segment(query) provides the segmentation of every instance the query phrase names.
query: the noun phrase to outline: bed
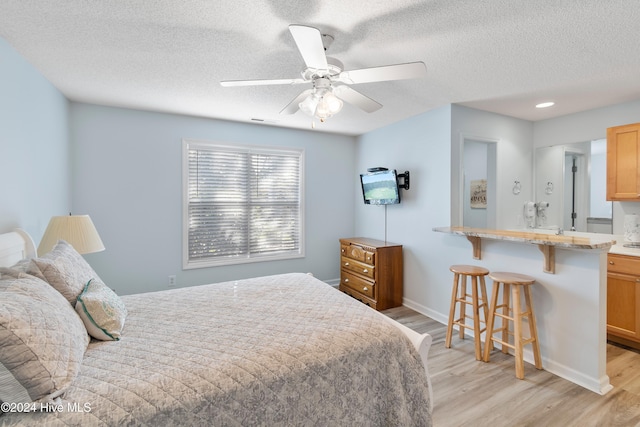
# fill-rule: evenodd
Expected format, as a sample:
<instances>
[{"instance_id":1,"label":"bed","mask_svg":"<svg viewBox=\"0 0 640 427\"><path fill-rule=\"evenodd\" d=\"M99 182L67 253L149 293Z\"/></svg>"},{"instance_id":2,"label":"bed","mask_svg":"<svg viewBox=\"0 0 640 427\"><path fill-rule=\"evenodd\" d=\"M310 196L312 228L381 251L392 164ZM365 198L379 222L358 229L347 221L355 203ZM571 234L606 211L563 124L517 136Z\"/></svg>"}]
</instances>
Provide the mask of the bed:
<instances>
[{"instance_id":1,"label":"bed","mask_svg":"<svg viewBox=\"0 0 640 427\"><path fill-rule=\"evenodd\" d=\"M412 426L431 425L432 394L426 362L432 337L413 331L307 274L292 273L134 295L115 296L112 306L102 301L102 305L121 312L120 325L100 324L95 332L108 335L102 339L89 338L88 331L94 335L81 312L91 283L101 283L98 277L90 279L79 296L67 295L47 273L47 267L58 262L67 280L83 268L62 266L62 261L35 257L34 241L22 230L0 235L0 268L0 299L0 398L3 402L0 425L144 425L287 426L291 425ZM41 384L31 377L51 375ZM39 368L25 369L25 361ZM88 265L84 275L95 275Z\"/></svg>"}]
</instances>

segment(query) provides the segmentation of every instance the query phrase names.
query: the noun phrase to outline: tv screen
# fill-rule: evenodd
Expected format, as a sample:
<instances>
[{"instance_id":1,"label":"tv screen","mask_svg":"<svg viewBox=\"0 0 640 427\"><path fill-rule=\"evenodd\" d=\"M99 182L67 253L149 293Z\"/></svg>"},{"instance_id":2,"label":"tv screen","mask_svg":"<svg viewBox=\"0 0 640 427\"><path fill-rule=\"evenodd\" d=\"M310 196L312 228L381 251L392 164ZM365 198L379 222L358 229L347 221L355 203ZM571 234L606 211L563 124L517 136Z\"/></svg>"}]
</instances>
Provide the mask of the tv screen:
<instances>
[{"instance_id":1,"label":"tv screen","mask_svg":"<svg viewBox=\"0 0 640 427\"><path fill-rule=\"evenodd\" d=\"M378 205L396 204L400 203L400 195L397 180L396 170L385 170L360 175L362 190L365 204Z\"/></svg>"}]
</instances>

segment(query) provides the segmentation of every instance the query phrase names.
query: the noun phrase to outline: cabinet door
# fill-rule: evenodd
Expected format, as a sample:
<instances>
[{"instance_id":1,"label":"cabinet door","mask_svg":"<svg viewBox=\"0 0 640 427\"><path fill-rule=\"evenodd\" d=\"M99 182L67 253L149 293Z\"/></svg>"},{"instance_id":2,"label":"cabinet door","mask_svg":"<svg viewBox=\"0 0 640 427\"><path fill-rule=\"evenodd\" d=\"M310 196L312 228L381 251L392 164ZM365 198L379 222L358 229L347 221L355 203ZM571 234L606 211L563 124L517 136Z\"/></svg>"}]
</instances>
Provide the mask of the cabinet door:
<instances>
[{"instance_id":1,"label":"cabinet door","mask_svg":"<svg viewBox=\"0 0 640 427\"><path fill-rule=\"evenodd\" d=\"M608 274L607 287L607 329L609 333L619 336L632 339L640 339L640 322L638 310L638 305L640 301L640 279L636 276L611 272Z\"/></svg>"},{"instance_id":2,"label":"cabinet door","mask_svg":"<svg viewBox=\"0 0 640 427\"><path fill-rule=\"evenodd\" d=\"M607 129L607 200L640 200L640 123L615 127Z\"/></svg>"}]
</instances>

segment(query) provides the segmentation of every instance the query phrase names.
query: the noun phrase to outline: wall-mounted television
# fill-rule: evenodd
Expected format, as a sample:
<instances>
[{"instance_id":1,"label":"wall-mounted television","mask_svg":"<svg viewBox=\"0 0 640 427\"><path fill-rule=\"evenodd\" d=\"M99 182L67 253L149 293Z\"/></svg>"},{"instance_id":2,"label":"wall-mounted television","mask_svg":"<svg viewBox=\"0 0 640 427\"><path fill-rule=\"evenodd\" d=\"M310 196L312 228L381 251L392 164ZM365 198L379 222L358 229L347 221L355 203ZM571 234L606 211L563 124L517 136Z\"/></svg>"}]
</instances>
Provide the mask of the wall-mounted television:
<instances>
[{"instance_id":1,"label":"wall-mounted television","mask_svg":"<svg viewBox=\"0 0 640 427\"><path fill-rule=\"evenodd\" d=\"M360 175L361 185L365 204L380 205L396 204L400 203L400 193L398 183L396 170L381 170Z\"/></svg>"}]
</instances>

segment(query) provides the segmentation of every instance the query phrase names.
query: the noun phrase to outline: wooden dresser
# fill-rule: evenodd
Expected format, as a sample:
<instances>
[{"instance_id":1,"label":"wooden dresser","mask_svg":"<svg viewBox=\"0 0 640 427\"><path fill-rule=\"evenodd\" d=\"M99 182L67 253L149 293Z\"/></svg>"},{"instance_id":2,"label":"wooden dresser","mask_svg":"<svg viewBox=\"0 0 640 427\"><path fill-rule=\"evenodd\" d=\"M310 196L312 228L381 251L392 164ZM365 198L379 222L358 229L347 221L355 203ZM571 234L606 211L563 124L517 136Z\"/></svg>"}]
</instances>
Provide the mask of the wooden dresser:
<instances>
[{"instance_id":1,"label":"wooden dresser","mask_svg":"<svg viewBox=\"0 0 640 427\"><path fill-rule=\"evenodd\" d=\"M382 310L402 305L403 291L403 269L402 246L373 239L359 238L340 238L341 264L339 289L366 304L377 310Z\"/></svg>"}]
</instances>

